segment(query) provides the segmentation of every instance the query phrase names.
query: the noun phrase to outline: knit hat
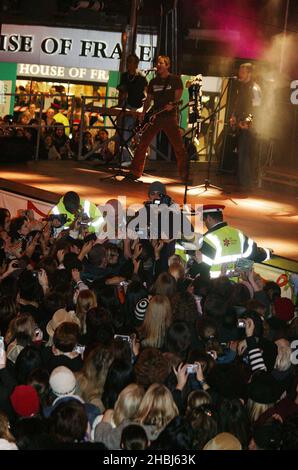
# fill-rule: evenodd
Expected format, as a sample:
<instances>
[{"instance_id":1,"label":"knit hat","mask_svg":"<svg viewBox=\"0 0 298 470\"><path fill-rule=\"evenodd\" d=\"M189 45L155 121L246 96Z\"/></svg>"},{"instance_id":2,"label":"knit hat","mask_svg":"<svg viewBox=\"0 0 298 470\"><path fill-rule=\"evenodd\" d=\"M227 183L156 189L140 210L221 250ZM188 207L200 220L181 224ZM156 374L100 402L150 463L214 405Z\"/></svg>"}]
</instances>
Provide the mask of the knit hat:
<instances>
[{"instance_id":1,"label":"knit hat","mask_svg":"<svg viewBox=\"0 0 298 470\"><path fill-rule=\"evenodd\" d=\"M149 300L146 298L142 298L144 299L139 300L136 305L135 308L134 313L136 320L142 322L144 319L147 308L149 304Z\"/></svg>"},{"instance_id":2,"label":"knit hat","mask_svg":"<svg viewBox=\"0 0 298 470\"><path fill-rule=\"evenodd\" d=\"M75 323L80 326L80 321L73 311L68 312L64 309L58 309L54 314L52 318L48 323L46 328L47 332L50 337L53 337L54 333L58 326L65 322L68 322Z\"/></svg>"},{"instance_id":3,"label":"knit hat","mask_svg":"<svg viewBox=\"0 0 298 470\"><path fill-rule=\"evenodd\" d=\"M224 432L219 434L212 439L204 446L203 450L242 450L242 447L240 441L232 434Z\"/></svg>"},{"instance_id":4,"label":"knit hat","mask_svg":"<svg viewBox=\"0 0 298 470\"><path fill-rule=\"evenodd\" d=\"M76 384L77 384L75 376L71 370L64 366L59 366L53 370L50 376L49 383L53 393L57 396L74 395L76 390Z\"/></svg>"},{"instance_id":5,"label":"knit hat","mask_svg":"<svg viewBox=\"0 0 298 470\"><path fill-rule=\"evenodd\" d=\"M38 394L36 390L33 386L29 385L20 385L16 386L14 390L10 396L10 400L13 408L16 414L22 417L30 417L35 415L39 412L40 406L40 402Z\"/></svg>"},{"instance_id":6,"label":"knit hat","mask_svg":"<svg viewBox=\"0 0 298 470\"><path fill-rule=\"evenodd\" d=\"M275 315L278 318L286 322L290 321L294 317L294 313L295 307L292 301L289 299L285 297L279 297L274 301Z\"/></svg>"},{"instance_id":7,"label":"knit hat","mask_svg":"<svg viewBox=\"0 0 298 470\"><path fill-rule=\"evenodd\" d=\"M281 396L283 391L282 387L277 381L270 373L266 372L260 372L254 375L251 382L248 385L248 397L255 402L262 404L272 404L276 403Z\"/></svg>"},{"instance_id":8,"label":"knit hat","mask_svg":"<svg viewBox=\"0 0 298 470\"><path fill-rule=\"evenodd\" d=\"M154 182L150 184L148 191L148 195L149 195L154 192L158 192L162 194L166 194L166 188L164 184L159 181L154 181Z\"/></svg>"}]
</instances>

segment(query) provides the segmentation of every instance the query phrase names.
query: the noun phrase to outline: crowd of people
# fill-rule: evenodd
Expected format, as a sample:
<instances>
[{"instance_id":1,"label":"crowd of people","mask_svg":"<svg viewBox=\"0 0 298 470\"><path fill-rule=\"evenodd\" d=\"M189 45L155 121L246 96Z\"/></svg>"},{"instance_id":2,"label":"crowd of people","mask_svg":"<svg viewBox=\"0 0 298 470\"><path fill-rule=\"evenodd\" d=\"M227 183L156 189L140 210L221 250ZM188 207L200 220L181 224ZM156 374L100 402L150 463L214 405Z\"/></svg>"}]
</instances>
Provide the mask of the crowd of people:
<instances>
[{"instance_id":1,"label":"crowd of people","mask_svg":"<svg viewBox=\"0 0 298 470\"><path fill-rule=\"evenodd\" d=\"M15 113L15 115L7 115L0 119L0 138L4 141L25 142L31 146L31 158L35 157L37 143L38 145L38 158L42 160L60 160L77 159L79 152L79 146L81 119L81 109L82 103L80 98L76 98L74 109L71 108L63 110L61 100L55 99L49 108L43 113L41 119L35 103L31 103L25 111ZM90 118L88 113L84 113L82 136L81 156L83 156L95 148L96 150L92 157L104 163L111 161L114 157L115 149L114 143L109 141L105 143L109 138L109 131L104 127L103 118L99 116ZM40 126L40 138L38 143L38 130Z\"/></svg>"},{"instance_id":2,"label":"crowd of people","mask_svg":"<svg viewBox=\"0 0 298 470\"><path fill-rule=\"evenodd\" d=\"M0 449L87 449L170 450L285 450L298 448L298 396L297 353L294 342L298 339L298 322L293 301L281 296L280 286L273 282L267 282L251 270L236 283L224 275L211 280L207 272L198 274L195 264L187 264L182 257L168 250L169 240L133 240L115 235L113 239L102 239L88 229L81 238L74 238L72 230L55 231L54 216L44 221L35 220L30 210L12 218L8 209L0 208ZM107 204L115 206L115 199Z\"/></svg>"}]
</instances>

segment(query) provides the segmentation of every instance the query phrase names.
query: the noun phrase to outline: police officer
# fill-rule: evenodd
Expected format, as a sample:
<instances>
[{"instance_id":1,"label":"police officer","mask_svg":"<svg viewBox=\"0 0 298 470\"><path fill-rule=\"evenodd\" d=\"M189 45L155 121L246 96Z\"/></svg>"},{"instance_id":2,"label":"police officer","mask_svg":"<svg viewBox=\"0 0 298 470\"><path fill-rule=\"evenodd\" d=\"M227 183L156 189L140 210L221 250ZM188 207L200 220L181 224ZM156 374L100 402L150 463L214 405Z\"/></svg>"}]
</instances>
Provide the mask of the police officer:
<instances>
[{"instance_id":1,"label":"police officer","mask_svg":"<svg viewBox=\"0 0 298 470\"><path fill-rule=\"evenodd\" d=\"M62 214L66 214L67 220L63 227L66 228L74 228L75 222L81 223L85 223L90 233L99 233L104 223L104 219L100 211L94 203L85 199L81 198L77 193L73 191L69 191L63 196L62 196L57 205L56 205L51 209L50 214L58 216Z\"/></svg>"},{"instance_id":2,"label":"police officer","mask_svg":"<svg viewBox=\"0 0 298 470\"><path fill-rule=\"evenodd\" d=\"M202 237L202 244L196 257L198 262L200 262L200 274L209 274L211 278L216 278L224 274L228 275L234 272L237 260L244 258L257 262L261 262L270 258L270 250L261 248L250 238L244 234L239 229L229 226L223 219L223 209L226 207L222 205L203 205L203 220L208 230Z\"/></svg>"}]
</instances>

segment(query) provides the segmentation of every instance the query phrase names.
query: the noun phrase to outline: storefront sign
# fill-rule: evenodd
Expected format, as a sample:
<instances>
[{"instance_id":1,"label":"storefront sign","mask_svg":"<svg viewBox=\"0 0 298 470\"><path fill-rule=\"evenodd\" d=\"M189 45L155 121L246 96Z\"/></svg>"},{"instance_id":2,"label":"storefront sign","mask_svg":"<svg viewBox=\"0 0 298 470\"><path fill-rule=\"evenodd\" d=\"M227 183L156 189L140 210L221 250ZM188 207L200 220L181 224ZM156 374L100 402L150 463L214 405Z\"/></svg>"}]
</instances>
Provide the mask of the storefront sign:
<instances>
[{"instance_id":1,"label":"storefront sign","mask_svg":"<svg viewBox=\"0 0 298 470\"><path fill-rule=\"evenodd\" d=\"M55 79L59 79L75 81L97 82L101 82L106 83L109 79L109 75L108 71L104 70L73 67L70 68L68 67L52 65L26 64L18 64L17 69L17 75L20 77L25 77Z\"/></svg>"},{"instance_id":2,"label":"storefront sign","mask_svg":"<svg viewBox=\"0 0 298 470\"><path fill-rule=\"evenodd\" d=\"M61 28L57 28L27 25L3 25L0 37L0 61L30 64L41 64L75 68L103 70L118 70L122 52L121 43L121 32L114 32ZM137 39L136 53L140 59L140 68L151 68L153 62L157 41L157 35L142 35L138 34Z\"/></svg>"}]
</instances>

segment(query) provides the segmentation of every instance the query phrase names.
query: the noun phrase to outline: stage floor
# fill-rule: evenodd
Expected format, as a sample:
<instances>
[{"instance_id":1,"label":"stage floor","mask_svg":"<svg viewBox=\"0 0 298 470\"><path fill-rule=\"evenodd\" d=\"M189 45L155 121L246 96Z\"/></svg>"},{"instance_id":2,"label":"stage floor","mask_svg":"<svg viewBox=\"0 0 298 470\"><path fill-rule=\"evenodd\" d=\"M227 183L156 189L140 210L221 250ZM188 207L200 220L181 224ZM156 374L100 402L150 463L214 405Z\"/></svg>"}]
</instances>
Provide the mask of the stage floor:
<instances>
[{"instance_id":1,"label":"stage floor","mask_svg":"<svg viewBox=\"0 0 298 470\"><path fill-rule=\"evenodd\" d=\"M177 177L176 166L174 162L149 162L146 168L146 175L142 177L143 184L132 182L110 179L103 181L101 179L114 173L97 166L94 162L66 161L41 161L35 162L31 161L25 164L1 165L0 170L0 180L1 188L53 203L56 203L60 196L66 192L72 190L77 191L82 197L86 197L98 204L103 204L110 198L127 197L127 206L136 203L141 203L147 199L148 186L152 181L159 180L167 185L168 193L177 203L183 204L184 188ZM298 260L298 197L280 193L270 193L265 190L256 188L253 194L240 194L235 191L234 181L232 175L223 175L217 176L211 172L211 183L223 187L226 191L209 188L206 192L204 187L190 187L187 196L187 203L192 205L220 203L226 206L224 214L228 223L240 229L255 240L259 245L272 248L276 254L293 259ZM192 165L191 174L196 185L203 185L207 175L206 165L202 164Z\"/></svg>"}]
</instances>

